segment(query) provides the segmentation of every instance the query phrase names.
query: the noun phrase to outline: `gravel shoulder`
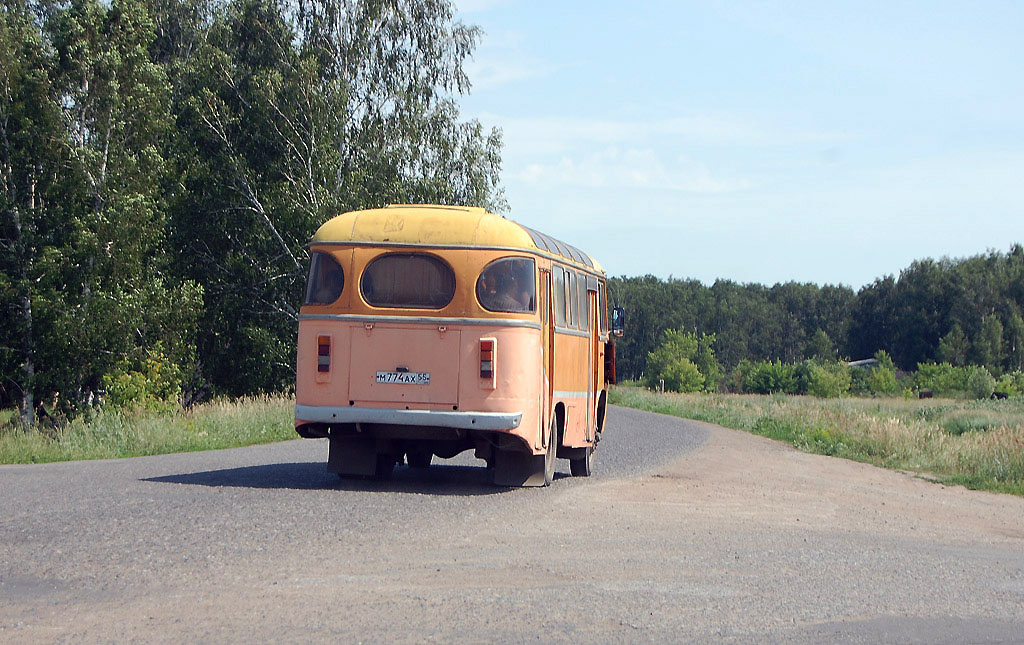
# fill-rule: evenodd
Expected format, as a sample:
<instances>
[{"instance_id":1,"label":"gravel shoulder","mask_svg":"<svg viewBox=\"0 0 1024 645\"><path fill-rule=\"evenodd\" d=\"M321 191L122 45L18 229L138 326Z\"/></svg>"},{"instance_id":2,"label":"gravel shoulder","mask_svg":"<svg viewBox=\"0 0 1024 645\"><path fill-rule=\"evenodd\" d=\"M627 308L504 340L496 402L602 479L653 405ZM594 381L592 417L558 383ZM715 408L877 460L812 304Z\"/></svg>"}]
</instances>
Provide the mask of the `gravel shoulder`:
<instances>
[{"instance_id":1,"label":"gravel shoulder","mask_svg":"<svg viewBox=\"0 0 1024 645\"><path fill-rule=\"evenodd\" d=\"M338 483L321 470L327 447L306 440L230 451L120 461L0 468L4 499L0 504L0 637L5 642L78 641L528 641L922 642L1019 642L1024 631L1024 499L939 485L862 464L797 452L784 444L716 426L616 408L610 416L609 439L598 454L604 476L587 481L563 478L545 490L504 490L485 487L479 468L457 465L400 477L393 483ZM662 433L688 438L660 461L650 443Z\"/></svg>"}]
</instances>

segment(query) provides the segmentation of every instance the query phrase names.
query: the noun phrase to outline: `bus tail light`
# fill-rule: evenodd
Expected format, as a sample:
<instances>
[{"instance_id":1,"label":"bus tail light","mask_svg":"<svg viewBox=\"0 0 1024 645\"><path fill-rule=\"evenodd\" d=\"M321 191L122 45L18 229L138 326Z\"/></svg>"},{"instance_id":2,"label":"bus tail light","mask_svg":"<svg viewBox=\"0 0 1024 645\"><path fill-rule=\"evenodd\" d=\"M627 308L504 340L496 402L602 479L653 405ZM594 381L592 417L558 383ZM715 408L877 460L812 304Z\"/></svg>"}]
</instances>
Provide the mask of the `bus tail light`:
<instances>
[{"instance_id":1,"label":"bus tail light","mask_svg":"<svg viewBox=\"0 0 1024 645\"><path fill-rule=\"evenodd\" d=\"M480 344L480 378L490 380L490 387L494 388L494 372L496 353L496 339L481 339Z\"/></svg>"},{"instance_id":2,"label":"bus tail light","mask_svg":"<svg viewBox=\"0 0 1024 645\"><path fill-rule=\"evenodd\" d=\"M331 342L329 336L318 336L318 358L317 369L318 373L326 373L330 371L330 348Z\"/></svg>"}]
</instances>

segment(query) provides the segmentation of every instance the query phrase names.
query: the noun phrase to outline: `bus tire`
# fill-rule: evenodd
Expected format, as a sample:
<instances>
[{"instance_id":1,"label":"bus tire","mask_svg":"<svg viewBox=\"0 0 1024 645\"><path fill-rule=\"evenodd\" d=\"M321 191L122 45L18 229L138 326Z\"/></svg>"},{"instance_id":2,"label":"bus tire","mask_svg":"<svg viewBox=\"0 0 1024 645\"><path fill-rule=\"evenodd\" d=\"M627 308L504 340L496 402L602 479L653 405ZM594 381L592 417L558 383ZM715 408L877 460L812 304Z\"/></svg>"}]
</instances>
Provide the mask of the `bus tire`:
<instances>
[{"instance_id":1,"label":"bus tire","mask_svg":"<svg viewBox=\"0 0 1024 645\"><path fill-rule=\"evenodd\" d=\"M376 462L373 475L373 479L381 481L390 479L393 473L396 463L394 456L388 452L385 452L376 454Z\"/></svg>"},{"instance_id":2,"label":"bus tire","mask_svg":"<svg viewBox=\"0 0 1024 645\"><path fill-rule=\"evenodd\" d=\"M524 451L494 448L494 458L493 483L498 486L534 487L542 487L550 485L554 477L557 446L557 428L556 421L554 418L547 439L547 448L544 454L534 455Z\"/></svg>"},{"instance_id":3,"label":"bus tire","mask_svg":"<svg viewBox=\"0 0 1024 645\"><path fill-rule=\"evenodd\" d=\"M406 456L409 467L417 469L425 469L430 467L433 455L433 453L429 451L417 450L408 451Z\"/></svg>"},{"instance_id":4,"label":"bus tire","mask_svg":"<svg viewBox=\"0 0 1024 645\"><path fill-rule=\"evenodd\" d=\"M584 454L581 458L571 458L569 461L571 475L575 477L588 477L592 475L593 469L595 448L592 444L583 450Z\"/></svg>"},{"instance_id":5,"label":"bus tire","mask_svg":"<svg viewBox=\"0 0 1024 645\"><path fill-rule=\"evenodd\" d=\"M376 444L373 440L363 438L331 437L329 441L329 448L328 471L336 473L342 478L351 477L368 477L373 476L377 473L378 459Z\"/></svg>"}]
</instances>

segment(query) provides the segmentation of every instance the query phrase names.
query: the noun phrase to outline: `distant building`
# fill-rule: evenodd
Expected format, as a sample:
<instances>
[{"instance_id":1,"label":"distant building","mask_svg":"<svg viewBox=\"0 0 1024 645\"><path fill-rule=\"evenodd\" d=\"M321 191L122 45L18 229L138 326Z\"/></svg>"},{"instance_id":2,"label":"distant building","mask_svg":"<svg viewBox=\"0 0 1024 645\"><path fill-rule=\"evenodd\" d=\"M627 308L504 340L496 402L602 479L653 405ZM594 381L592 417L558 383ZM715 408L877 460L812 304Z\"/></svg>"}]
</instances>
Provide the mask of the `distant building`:
<instances>
[{"instance_id":1,"label":"distant building","mask_svg":"<svg viewBox=\"0 0 1024 645\"><path fill-rule=\"evenodd\" d=\"M873 358L859 360L847 362L850 367L859 367L869 371L874 369L878 367L879 363L877 359Z\"/></svg>"}]
</instances>

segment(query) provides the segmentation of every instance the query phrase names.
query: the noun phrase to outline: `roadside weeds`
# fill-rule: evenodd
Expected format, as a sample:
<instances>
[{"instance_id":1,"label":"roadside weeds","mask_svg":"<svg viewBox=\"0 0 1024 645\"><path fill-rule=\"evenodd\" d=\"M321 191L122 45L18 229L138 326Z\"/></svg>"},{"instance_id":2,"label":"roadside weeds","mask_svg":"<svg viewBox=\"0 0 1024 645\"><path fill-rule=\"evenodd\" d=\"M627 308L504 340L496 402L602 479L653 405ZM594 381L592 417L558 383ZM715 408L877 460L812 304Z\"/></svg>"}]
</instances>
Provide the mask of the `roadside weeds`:
<instances>
[{"instance_id":1,"label":"roadside weeds","mask_svg":"<svg viewBox=\"0 0 1024 645\"><path fill-rule=\"evenodd\" d=\"M923 478L947 484L1024 496L1024 405L1016 401L964 401L943 399L909 400L893 398L858 398L824 399L794 395L660 394L628 385L612 389L610 403L722 425L785 442L804 452L840 457L915 474Z\"/></svg>"}]
</instances>

